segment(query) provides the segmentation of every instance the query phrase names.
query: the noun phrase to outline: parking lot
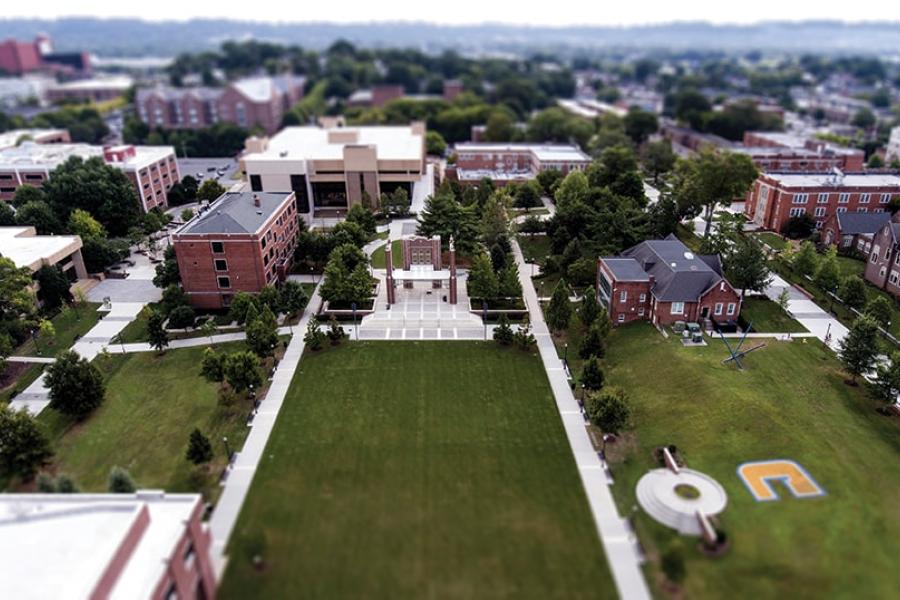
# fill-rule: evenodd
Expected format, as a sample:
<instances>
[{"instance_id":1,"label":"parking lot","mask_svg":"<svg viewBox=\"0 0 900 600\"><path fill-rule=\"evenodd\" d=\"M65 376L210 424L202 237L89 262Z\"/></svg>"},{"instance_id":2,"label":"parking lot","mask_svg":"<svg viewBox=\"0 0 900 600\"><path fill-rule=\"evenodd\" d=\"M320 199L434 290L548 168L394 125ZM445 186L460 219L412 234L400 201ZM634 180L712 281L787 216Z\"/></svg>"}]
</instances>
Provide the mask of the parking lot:
<instances>
[{"instance_id":1,"label":"parking lot","mask_svg":"<svg viewBox=\"0 0 900 600\"><path fill-rule=\"evenodd\" d=\"M190 175L196 178L201 182L211 178L217 179L222 186L229 187L237 181L232 178L239 165L234 158L223 158L178 158L178 166L182 177Z\"/></svg>"}]
</instances>

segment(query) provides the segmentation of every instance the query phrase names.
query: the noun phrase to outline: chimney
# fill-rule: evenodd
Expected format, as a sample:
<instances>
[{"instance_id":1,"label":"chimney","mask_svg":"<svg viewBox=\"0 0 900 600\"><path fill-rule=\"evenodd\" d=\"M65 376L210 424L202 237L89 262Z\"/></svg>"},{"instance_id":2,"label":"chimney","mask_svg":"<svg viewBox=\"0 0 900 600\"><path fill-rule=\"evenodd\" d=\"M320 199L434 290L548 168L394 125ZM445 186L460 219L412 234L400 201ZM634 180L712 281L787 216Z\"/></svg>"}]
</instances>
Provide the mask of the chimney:
<instances>
[{"instance_id":1,"label":"chimney","mask_svg":"<svg viewBox=\"0 0 900 600\"><path fill-rule=\"evenodd\" d=\"M261 202L259 197L257 194L253 194L253 200L254 206L259 207L261 206Z\"/></svg>"}]
</instances>

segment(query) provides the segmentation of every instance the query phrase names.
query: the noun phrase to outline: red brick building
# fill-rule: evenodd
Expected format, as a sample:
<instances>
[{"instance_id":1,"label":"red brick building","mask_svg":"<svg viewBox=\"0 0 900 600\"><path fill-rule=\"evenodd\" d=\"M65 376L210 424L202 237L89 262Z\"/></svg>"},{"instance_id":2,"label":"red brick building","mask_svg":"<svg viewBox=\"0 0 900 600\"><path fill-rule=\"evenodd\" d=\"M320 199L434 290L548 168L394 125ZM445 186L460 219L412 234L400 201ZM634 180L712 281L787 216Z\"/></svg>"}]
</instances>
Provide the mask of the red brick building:
<instances>
[{"instance_id":1,"label":"red brick building","mask_svg":"<svg viewBox=\"0 0 900 600\"><path fill-rule=\"evenodd\" d=\"M835 167L844 172L860 172L864 170L865 155L862 150L842 147L817 139L812 139L781 132L758 132L746 131L743 139L744 151L751 155L756 165L764 171L781 172L829 172Z\"/></svg>"},{"instance_id":2,"label":"red brick building","mask_svg":"<svg viewBox=\"0 0 900 600\"><path fill-rule=\"evenodd\" d=\"M142 490L129 494L3 494L0 498L0 557L8 575L0 580L0 598L86 598L215 599L216 583L210 553L212 539L209 528L202 520L205 507L200 494L169 494L155 490Z\"/></svg>"},{"instance_id":3,"label":"red brick building","mask_svg":"<svg viewBox=\"0 0 900 600\"><path fill-rule=\"evenodd\" d=\"M193 306L206 309L228 308L235 293L240 292L258 293L267 285L273 285L284 280L291 265L298 232L298 215L294 192L228 192L215 201L203 213L189 221L172 235L183 287Z\"/></svg>"},{"instance_id":4,"label":"red brick building","mask_svg":"<svg viewBox=\"0 0 900 600\"><path fill-rule=\"evenodd\" d=\"M845 174L837 172L830 174L802 173L767 173L760 176L752 186L745 205L745 215L761 228L780 231L791 217L807 214L815 219L817 228L821 228L830 216L839 212L884 212L893 198L900 197L900 176L888 174Z\"/></svg>"},{"instance_id":5,"label":"red brick building","mask_svg":"<svg viewBox=\"0 0 900 600\"><path fill-rule=\"evenodd\" d=\"M619 325L638 320L648 320L657 325L668 325L677 321L698 322L707 320L723 322L737 319L741 308L740 296L723 276L721 262L719 256L700 256L693 253L677 238L671 235L665 239L646 241L631 248L616 257L601 257L598 262L597 287L598 299L607 310L614 324Z\"/></svg>"},{"instance_id":6,"label":"red brick building","mask_svg":"<svg viewBox=\"0 0 900 600\"><path fill-rule=\"evenodd\" d=\"M553 169L558 170L564 175L573 170L586 170L591 163L591 158L574 145L559 145L516 143L462 143L455 146L456 164L447 168L449 177L454 178L462 183L477 183L483 178L487 177L497 184L517 183L533 179L541 171Z\"/></svg>"},{"instance_id":7,"label":"red brick building","mask_svg":"<svg viewBox=\"0 0 900 600\"><path fill-rule=\"evenodd\" d=\"M889 221L880 228L873 240L864 275L865 279L895 296L900 296L900 223L891 222Z\"/></svg>"},{"instance_id":8,"label":"red brick building","mask_svg":"<svg viewBox=\"0 0 900 600\"><path fill-rule=\"evenodd\" d=\"M8 39L0 42L0 70L12 75L21 75L41 69L43 65L37 42L24 42L13 39Z\"/></svg>"},{"instance_id":9,"label":"red brick building","mask_svg":"<svg viewBox=\"0 0 900 600\"><path fill-rule=\"evenodd\" d=\"M303 97L305 78L290 75L271 77L254 77L237 80L221 88L202 87L178 88L167 86L139 89L136 94L135 105L142 121L152 128L173 129L189 129L206 128L220 122L229 122L246 128L261 127L269 133L277 132L281 127L284 114Z\"/></svg>"},{"instance_id":10,"label":"red brick building","mask_svg":"<svg viewBox=\"0 0 900 600\"><path fill-rule=\"evenodd\" d=\"M834 246L841 250L854 250L866 256L870 254L873 238L883 226L892 220L891 215L887 212L845 212L835 213L827 218L822 228L821 239L822 246L827 247Z\"/></svg>"}]
</instances>

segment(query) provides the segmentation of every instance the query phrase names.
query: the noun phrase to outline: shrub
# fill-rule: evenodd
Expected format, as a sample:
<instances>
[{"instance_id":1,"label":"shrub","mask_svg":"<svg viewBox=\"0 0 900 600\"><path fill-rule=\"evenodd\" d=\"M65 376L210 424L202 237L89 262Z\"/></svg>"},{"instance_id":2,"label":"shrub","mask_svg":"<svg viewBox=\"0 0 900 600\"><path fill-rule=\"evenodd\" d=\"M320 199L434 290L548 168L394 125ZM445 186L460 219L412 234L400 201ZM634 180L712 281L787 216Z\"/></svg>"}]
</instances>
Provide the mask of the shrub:
<instances>
[{"instance_id":1,"label":"shrub","mask_svg":"<svg viewBox=\"0 0 900 600\"><path fill-rule=\"evenodd\" d=\"M195 311L189 306L184 305L173 309L169 315L169 327L179 329L193 327L196 318Z\"/></svg>"}]
</instances>

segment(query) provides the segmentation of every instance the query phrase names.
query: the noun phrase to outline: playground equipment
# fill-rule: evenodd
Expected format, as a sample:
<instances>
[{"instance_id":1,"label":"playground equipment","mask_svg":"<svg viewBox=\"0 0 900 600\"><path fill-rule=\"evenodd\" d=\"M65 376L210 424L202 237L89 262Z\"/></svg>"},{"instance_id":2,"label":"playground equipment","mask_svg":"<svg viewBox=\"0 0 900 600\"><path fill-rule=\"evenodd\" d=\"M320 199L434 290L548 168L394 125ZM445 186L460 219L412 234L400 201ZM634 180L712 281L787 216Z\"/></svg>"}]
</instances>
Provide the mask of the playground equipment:
<instances>
[{"instance_id":1,"label":"playground equipment","mask_svg":"<svg viewBox=\"0 0 900 600\"><path fill-rule=\"evenodd\" d=\"M723 360L722 365L732 361L736 364L739 369L743 370L743 365L741 359L751 352L766 346L764 342L746 349L747 350L740 350L747 337L752 328L752 321L746 329L743 335L736 346L732 348L727 339L720 330L719 335L730 353L730 357Z\"/></svg>"}]
</instances>

